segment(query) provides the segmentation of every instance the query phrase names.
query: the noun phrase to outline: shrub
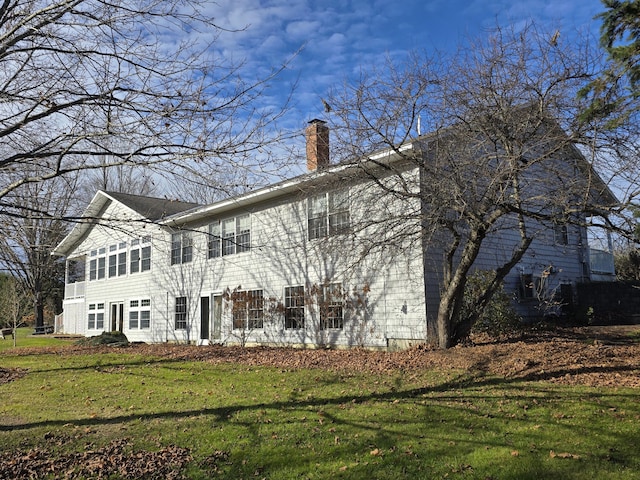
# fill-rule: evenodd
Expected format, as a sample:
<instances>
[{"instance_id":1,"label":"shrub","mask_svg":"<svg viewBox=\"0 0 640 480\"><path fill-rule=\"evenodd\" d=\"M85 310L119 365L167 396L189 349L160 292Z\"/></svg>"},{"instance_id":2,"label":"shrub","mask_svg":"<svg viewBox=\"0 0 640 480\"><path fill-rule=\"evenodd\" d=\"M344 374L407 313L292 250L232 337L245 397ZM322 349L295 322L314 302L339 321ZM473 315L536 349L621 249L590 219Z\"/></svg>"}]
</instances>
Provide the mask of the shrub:
<instances>
[{"instance_id":1,"label":"shrub","mask_svg":"<svg viewBox=\"0 0 640 480\"><path fill-rule=\"evenodd\" d=\"M632 248L614 252L615 271L619 280L637 281L640 280L640 249Z\"/></svg>"},{"instance_id":2,"label":"shrub","mask_svg":"<svg viewBox=\"0 0 640 480\"><path fill-rule=\"evenodd\" d=\"M503 284L498 288L485 308L481 309L477 306L478 299L484 292L489 284L491 272L478 270L468 278L464 296L461 318L476 318L471 329L472 333L485 333L492 336L496 336L512 332L520 328L522 320L513 307L512 298L504 289Z\"/></svg>"},{"instance_id":3,"label":"shrub","mask_svg":"<svg viewBox=\"0 0 640 480\"><path fill-rule=\"evenodd\" d=\"M77 343L82 345L95 346L101 345L124 346L128 345L129 341L124 333L117 331L110 332L104 332L97 336L87 337L79 340Z\"/></svg>"}]
</instances>

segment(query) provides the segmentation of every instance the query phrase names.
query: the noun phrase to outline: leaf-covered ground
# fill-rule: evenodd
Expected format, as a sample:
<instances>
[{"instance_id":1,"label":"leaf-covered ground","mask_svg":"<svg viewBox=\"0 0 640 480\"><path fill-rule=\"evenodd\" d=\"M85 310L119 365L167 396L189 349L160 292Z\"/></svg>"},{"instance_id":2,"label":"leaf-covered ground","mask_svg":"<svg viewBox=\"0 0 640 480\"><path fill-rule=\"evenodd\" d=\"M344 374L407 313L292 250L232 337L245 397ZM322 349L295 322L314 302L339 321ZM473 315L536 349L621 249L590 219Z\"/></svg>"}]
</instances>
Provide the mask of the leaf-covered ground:
<instances>
[{"instance_id":1,"label":"leaf-covered ground","mask_svg":"<svg viewBox=\"0 0 640 480\"><path fill-rule=\"evenodd\" d=\"M85 354L117 351L122 354L139 354L183 360L215 363L232 362L256 366L263 365L285 369L312 368L342 371L382 373L423 369L463 369L472 374L497 376L510 379L539 380L572 385L631 387L640 387L640 326L600 327L530 331L515 337L494 340L484 337L475 337L472 343L445 351L421 347L402 352L388 353L357 349L343 350L272 348L248 348L215 346L203 347L179 345L133 345L122 347L72 345L56 347L11 350L12 355L23 355L49 353L59 355ZM125 438L97 449L88 444L84 452L52 456L46 449L34 448L16 452L0 464L0 479L40 478L47 475L51 478L170 478L177 479L184 478L184 467L193 460L188 450L171 445L158 451L135 451ZM24 370L0 368L0 384L12 381L29 373ZM228 452L220 451L206 460L208 469L213 472L227 459ZM56 436L51 434L50 442L56 442Z\"/></svg>"},{"instance_id":2,"label":"leaf-covered ground","mask_svg":"<svg viewBox=\"0 0 640 480\"><path fill-rule=\"evenodd\" d=\"M175 359L214 363L231 362L257 366L261 365L287 369L314 368L338 371L369 372L411 371L418 369L460 369L487 375L495 375L513 379L542 380L563 384L597 386L640 387L640 325L630 326L596 327L532 330L509 338L495 339L475 336L470 344L446 350L441 350L420 346L407 351L389 353L359 349L342 350L320 349L298 349L271 347L246 348L215 346L204 347L168 344L90 347L75 345L37 349L37 353L82 354L105 351L112 352L118 347L120 353L144 354ZM0 384L18 377L25 372L0 368ZM14 349L13 354L33 354L35 349Z\"/></svg>"}]
</instances>

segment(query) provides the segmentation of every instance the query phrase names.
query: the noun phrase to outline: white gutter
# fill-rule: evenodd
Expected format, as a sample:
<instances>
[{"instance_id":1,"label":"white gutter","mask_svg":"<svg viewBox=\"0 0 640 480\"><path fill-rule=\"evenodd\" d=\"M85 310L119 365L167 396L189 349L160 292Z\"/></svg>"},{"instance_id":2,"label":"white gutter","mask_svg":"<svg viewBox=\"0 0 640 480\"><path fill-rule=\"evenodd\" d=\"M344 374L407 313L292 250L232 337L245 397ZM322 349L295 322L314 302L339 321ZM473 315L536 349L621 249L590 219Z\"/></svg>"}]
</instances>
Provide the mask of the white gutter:
<instances>
[{"instance_id":1,"label":"white gutter","mask_svg":"<svg viewBox=\"0 0 640 480\"><path fill-rule=\"evenodd\" d=\"M219 214L234 209L248 206L279 197L286 194L300 191L304 185L320 183L325 179L351 169L358 168L359 164L341 164L309 173L235 197L225 199L209 205L173 215L158 223L167 226L176 226L180 224L187 223L215 214ZM388 149L368 157L363 163L370 162L386 165L390 163L397 158L394 150ZM413 150L413 143L408 143L398 148L398 151L403 152Z\"/></svg>"}]
</instances>

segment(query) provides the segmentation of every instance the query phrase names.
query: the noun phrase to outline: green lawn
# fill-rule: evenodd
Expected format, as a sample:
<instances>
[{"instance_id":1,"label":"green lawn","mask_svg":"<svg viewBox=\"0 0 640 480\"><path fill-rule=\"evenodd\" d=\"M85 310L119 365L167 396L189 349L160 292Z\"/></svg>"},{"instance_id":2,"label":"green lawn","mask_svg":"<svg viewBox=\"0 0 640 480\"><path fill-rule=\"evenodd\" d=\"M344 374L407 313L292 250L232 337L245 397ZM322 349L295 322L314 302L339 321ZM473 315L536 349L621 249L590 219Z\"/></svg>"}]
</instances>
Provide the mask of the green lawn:
<instances>
[{"instance_id":1,"label":"green lawn","mask_svg":"<svg viewBox=\"0 0 640 480\"><path fill-rule=\"evenodd\" d=\"M19 351L7 350L0 354L0 368L18 367L29 370L24 377L0 386L0 451L5 459L36 448L46 450L50 456L94 450L114 440L128 439L131 452L156 451L169 445L188 448L194 458L181 473L189 478L348 479L421 479L444 478L479 479L640 479L640 404L637 390L558 386L550 383L517 381L449 372L423 371L383 375L341 374L318 370L286 370L233 364L220 365L145 357L128 353L81 355L21 355Z\"/></svg>"},{"instance_id":2,"label":"green lawn","mask_svg":"<svg viewBox=\"0 0 640 480\"><path fill-rule=\"evenodd\" d=\"M17 329L16 338L16 347L33 347L65 345L74 340L61 339L48 335L32 335L34 329L31 327L23 327ZM10 336L8 336L4 339L0 338L0 353L9 349L14 348L14 339Z\"/></svg>"}]
</instances>

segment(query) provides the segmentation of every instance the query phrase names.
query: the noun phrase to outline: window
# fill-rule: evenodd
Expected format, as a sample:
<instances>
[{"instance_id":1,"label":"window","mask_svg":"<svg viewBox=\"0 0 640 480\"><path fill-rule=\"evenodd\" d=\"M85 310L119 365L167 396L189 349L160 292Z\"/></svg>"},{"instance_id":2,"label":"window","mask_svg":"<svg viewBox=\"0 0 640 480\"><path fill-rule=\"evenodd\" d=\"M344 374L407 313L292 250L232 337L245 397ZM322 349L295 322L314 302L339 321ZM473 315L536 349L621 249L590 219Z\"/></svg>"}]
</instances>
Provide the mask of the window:
<instances>
[{"instance_id":1,"label":"window","mask_svg":"<svg viewBox=\"0 0 640 480\"><path fill-rule=\"evenodd\" d=\"M568 245L569 243L568 232L568 228L566 224L554 224L554 237L556 245Z\"/></svg>"},{"instance_id":2,"label":"window","mask_svg":"<svg viewBox=\"0 0 640 480\"><path fill-rule=\"evenodd\" d=\"M140 272L141 250L138 248L130 250L130 272L131 274Z\"/></svg>"},{"instance_id":3,"label":"window","mask_svg":"<svg viewBox=\"0 0 640 480\"><path fill-rule=\"evenodd\" d=\"M87 326L88 330L104 330L104 303L93 303L89 305L88 322Z\"/></svg>"},{"instance_id":4,"label":"window","mask_svg":"<svg viewBox=\"0 0 640 480\"><path fill-rule=\"evenodd\" d=\"M246 252L250 250L251 239L250 230L250 215L246 214L240 216L224 219L221 221L216 221L209 225L208 254L208 258L214 258L233 254Z\"/></svg>"},{"instance_id":5,"label":"window","mask_svg":"<svg viewBox=\"0 0 640 480\"><path fill-rule=\"evenodd\" d=\"M125 250L124 252L122 252L118 253L118 276L126 275L127 267L127 254Z\"/></svg>"},{"instance_id":6,"label":"window","mask_svg":"<svg viewBox=\"0 0 640 480\"><path fill-rule=\"evenodd\" d=\"M91 330L95 329L96 316L95 309L96 305L94 304L90 304L89 306L88 323L87 329Z\"/></svg>"},{"instance_id":7,"label":"window","mask_svg":"<svg viewBox=\"0 0 640 480\"><path fill-rule=\"evenodd\" d=\"M324 237L328 235L334 235L348 231L350 224L349 201L349 195L348 190L340 190L326 193L308 198L308 231L309 239L315 239Z\"/></svg>"},{"instance_id":8,"label":"window","mask_svg":"<svg viewBox=\"0 0 640 480\"><path fill-rule=\"evenodd\" d=\"M97 277L99 279L104 279L105 277L106 256L102 256L98 258L98 262ZM101 249L99 250L103 251L106 249Z\"/></svg>"},{"instance_id":9,"label":"window","mask_svg":"<svg viewBox=\"0 0 640 480\"><path fill-rule=\"evenodd\" d=\"M150 328L150 317L151 309L150 299L143 299L141 301L140 324L140 329L146 329Z\"/></svg>"},{"instance_id":10,"label":"window","mask_svg":"<svg viewBox=\"0 0 640 480\"><path fill-rule=\"evenodd\" d=\"M347 189L342 191L336 191L328 193L329 215L329 235L333 235L342 233L348 230L350 225L349 206L349 197Z\"/></svg>"},{"instance_id":11,"label":"window","mask_svg":"<svg viewBox=\"0 0 640 480\"><path fill-rule=\"evenodd\" d=\"M528 299L536 299L541 292L542 294L543 283L541 277L530 274L521 274L520 277L519 295L521 300Z\"/></svg>"},{"instance_id":12,"label":"window","mask_svg":"<svg viewBox=\"0 0 640 480\"><path fill-rule=\"evenodd\" d=\"M175 302L175 330L185 330L187 327L187 297L176 297Z\"/></svg>"},{"instance_id":13,"label":"window","mask_svg":"<svg viewBox=\"0 0 640 480\"><path fill-rule=\"evenodd\" d=\"M97 276L97 259L90 259L89 264L89 281L96 280Z\"/></svg>"},{"instance_id":14,"label":"window","mask_svg":"<svg viewBox=\"0 0 640 480\"><path fill-rule=\"evenodd\" d=\"M250 219L249 215L245 215L236 217L236 253L240 253L248 251L250 248Z\"/></svg>"},{"instance_id":15,"label":"window","mask_svg":"<svg viewBox=\"0 0 640 480\"><path fill-rule=\"evenodd\" d=\"M220 225L220 221L215 221L209 225L208 250L208 258L216 258L221 256L221 246Z\"/></svg>"},{"instance_id":16,"label":"window","mask_svg":"<svg viewBox=\"0 0 640 480\"><path fill-rule=\"evenodd\" d=\"M193 244L191 232L178 232L173 234L172 235L171 260L171 265L186 263L192 262Z\"/></svg>"},{"instance_id":17,"label":"window","mask_svg":"<svg viewBox=\"0 0 640 480\"><path fill-rule=\"evenodd\" d=\"M130 261L130 273L135 273L149 271L151 267L151 236L147 236L131 240Z\"/></svg>"},{"instance_id":18,"label":"window","mask_svg":"<svg viewBox=\"0 0 640 480\"><path fill-rule=\"evenodd\" d=\"M263 328L263 309L264 303L262 290L255 290L251 291L240 291L232 293L233 308L232 306L233 320L233 329L245 329L250 330Z\"/></svg>"},{"instance_id":19,"label":"window","mask_svg":"<svg viewBox=\"0 0 640 480\"><path fill-rule=\"evenodd\" d=\"M320 329L343 329L343 307L342 284L335 284L323 285L320 301Z\"/></svg>"},{"instance_id":20,"label":"window","mask_svg":"<svg viewBox=\"0 0 640 480\"><path fill-rule=\"evenodd\" d=\"M129 329L139 329L139 313L138 309L139 305L139 300L131 300L129 307L130 308L129 313Z\"/></svg>"},{"instance_id":21,"label":"window","mask_svg":"<svg viewBox=\"0 0 640 480\"><path fill-rule=\"evenodd\" d=\"M108 274L109 278L116 276L117 270L117 254L115 253L117 250L117 245L112 245L109 247L108 266Z\"/></svg>"},{"instance_id":22,"label":"window","mask_svg":"<svg viewBox=\"0 0 640 480\"><path fill-rule=\"evenodd\" d=\"M108 266L108 276L109 278L126 275L127 271L127 254L126 250L127 246L127 242L120 242L119 244L109 245Z\"/></svg>"},{"instance_id":23,"label":"window","mask_svg":"<svg viewBox=\"0 0 640 480\"><path fill-rule=\"evenodd\" d=\"M106 265L106 248L102 248L93 250L90 252L89 271L89 280L105 279Z\"/></svg>"},{"instance_id":24,"label":"window","mask_svg":"<svg viewBox=\"0 0 640 480\"><path fill-rule=\"evenodd\" d=\"M141 300L131 300L129 307L129 329L148 329L150 326L150 299L143 299Z\"/></svg>"},{"instance_id":25,"label":"window","mask_svg":"<svg viewBox=\"0 0 640 480\"><path fill-rule=\"evenodd\" d=\"M304 286L296 286L292 287L285 287L285 329L299 329L304 328L305 324L304 295Z\"/></svg>"},{"instance_id":26,"label":"window","mask_svg":"<svg viewBox=\"0 0 640 480\"><path fill-rule=\"evenodd\" d=\"M224 255L235 254L235 219L231 218L223 221L222 224L222 254Z\"/></svg>"}]
</instances>

